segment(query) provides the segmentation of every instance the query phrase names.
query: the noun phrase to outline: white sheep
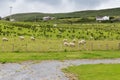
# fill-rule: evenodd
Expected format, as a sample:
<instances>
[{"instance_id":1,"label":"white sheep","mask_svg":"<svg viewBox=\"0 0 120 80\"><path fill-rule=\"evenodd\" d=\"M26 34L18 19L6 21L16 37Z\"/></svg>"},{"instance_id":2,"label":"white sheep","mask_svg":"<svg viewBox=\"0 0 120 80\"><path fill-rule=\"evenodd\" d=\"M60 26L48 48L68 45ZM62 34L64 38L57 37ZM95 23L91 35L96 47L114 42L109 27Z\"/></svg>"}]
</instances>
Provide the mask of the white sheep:
<instances>
[{"instance_id":1,"label":"white sheep","mask_svg":"<svg viewBox=\"0 0 120 80\"><path fill-rule=\"evenodd\" d=\"M64 42L64 46L69 46L69 43L68 42Z\"/></svg>"},{"instance_id":2,"label":"white sheep","mask_svg":"<svg viewBox=\"0 0 120 80\"><path fill-rule=\"evenodd\" d=\"M79 45L83 45L87 42L85 40L81 40L78 42Z\"/></svg>"},{"instance_id":3,"label":"white sheep","mask_svg":"<svg viewBox=\"0 0 120 80\"><path fill-rule=\"evenodd\" d=\"M53 27L56 27L57 25L58 24L53 24Z\"/></svg>"},{"instance_id":4,"label":"white sheep","mask_svg":"<svg viewBox=\"0 0 120 80\"><path fill-rule=\"evenodd\" d=\"M1 39L3 40L1 41L7 41L9 40L5 37Z\"/></svg>"},{"instance_id":5,"label":"white sheep","mask_svg":"<svg viewBox=\"0 0 120 80\"><path fill-rule=\"evenodd\" d=\"M72 42L75 43L76 43L76 39L73 39Z\"/></svg>"},{"instance_id":6,"label":"white sheep","mask_svg":"<svg viewBox=\"0 0 120 80\"><path fill-rule=\"evenodd\" d=\"M34 37L30 37L32 41L35 41L35 38Z\"/></svg>"},{"instance_id":7,"label":"white sheep","mask_svg":"<svg viewBox=\"0 0 120 80\"><path fill-rule=\"evenodd\" d=\"M68 42L68 40L67 39L63 39L63 42Z\"/></svg>"},{"instance_id":8,"label":"white sheep","mask_svg":"<svg viewBox=\"0 0 120 80\"><path fill-rule=\"evenodd\" d=\"M74 42L70 42L69 45L71 47L75 47L75 43Z\"/></svg>"},{"instance_id":9,"label":"white sheep","mask_svg":"<svg viewBox=\"0 0 120 80\"><path fill-rule=\"evenodd\" d=\"M24 40L24 36L19 36L20 40Z\"/></svg>"}]
</instances>

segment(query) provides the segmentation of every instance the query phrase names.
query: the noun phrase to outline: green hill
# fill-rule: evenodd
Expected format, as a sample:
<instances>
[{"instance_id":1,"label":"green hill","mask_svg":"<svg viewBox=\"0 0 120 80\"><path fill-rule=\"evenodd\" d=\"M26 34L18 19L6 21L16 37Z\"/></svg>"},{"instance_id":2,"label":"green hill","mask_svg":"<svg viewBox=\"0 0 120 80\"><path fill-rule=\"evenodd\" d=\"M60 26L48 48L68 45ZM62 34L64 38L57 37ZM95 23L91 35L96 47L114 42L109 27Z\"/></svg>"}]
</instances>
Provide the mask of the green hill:
<instances>
[{"instance_id":1,"label":"green hill","mask_svg":"<svg viewBox=\"0 0 120 80\"><path fill-rule=\"evenodd\" d=\"M25 13L13 14L12 17L13 18L18 21L35 21L35 19L39 20L42 19L43 16L50 16L58 18L56 19L63 18L73 18L86 17L90 17L103 16L107 15L108 16L120 16L120 8L114 8L112 9L108 9L98 10L94 10L80 11L73 12L67 13Z\"/></svg>"}]
</instances>

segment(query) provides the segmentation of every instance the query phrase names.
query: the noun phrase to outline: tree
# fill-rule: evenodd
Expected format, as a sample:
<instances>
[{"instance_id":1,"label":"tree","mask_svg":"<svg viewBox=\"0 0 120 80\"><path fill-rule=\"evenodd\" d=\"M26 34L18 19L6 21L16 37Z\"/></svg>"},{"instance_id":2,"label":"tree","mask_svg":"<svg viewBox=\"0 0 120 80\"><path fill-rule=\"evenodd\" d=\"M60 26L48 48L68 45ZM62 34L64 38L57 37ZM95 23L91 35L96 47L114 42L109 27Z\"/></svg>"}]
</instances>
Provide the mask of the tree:
<instances>
[{"instance_id":1,"label":"tree","mask_svg":"<svg viewBox=\"0 0 120 80\"><path fill-rule=\"evenodd\" d=\"M10 18L6 17L8 18L5 18L5 20L10 21Z\"/></svg>"},{"instance_id":2,"label":"tree","mask_svg":"<svg viewBox=\"0 0 120 80\"><path fill-rule=\"evenodd\" d=\"M0 15L0 20L2 20L2 17Z\"/></svg>"}]
</instances>

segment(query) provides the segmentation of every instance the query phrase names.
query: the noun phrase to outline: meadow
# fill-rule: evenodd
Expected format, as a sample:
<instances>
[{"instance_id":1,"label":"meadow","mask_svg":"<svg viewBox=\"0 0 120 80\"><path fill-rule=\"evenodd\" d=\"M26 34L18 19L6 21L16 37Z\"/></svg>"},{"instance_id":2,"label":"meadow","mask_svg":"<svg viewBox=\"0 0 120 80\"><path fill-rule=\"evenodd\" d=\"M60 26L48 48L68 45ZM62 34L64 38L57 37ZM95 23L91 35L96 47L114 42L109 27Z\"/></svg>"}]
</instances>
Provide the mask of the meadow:
<instances>
[{"instance_id":1,"label":"meadow","mask_svg":"<svg viewBox=\"0 0 120 80\"><path fill-rule=\"evenodd\" d=\"M90 23L82 24L67 24L48 22L32 22L34 23L26 22L11 22L1 21L0 24L0 52L39 52L60 51L71 51L90 50L119 50L120 48L120 30L119 23L100 23L88 24ZM73 39L76 39L75 47L67 47L63 45L63 39L68 39L68 42L72 42ZM86 40L86 44L84 45L78 45L78 41L80 40L82 39ZM33 41L29 38L32 36L34 36L36 40L34 41ZM8 41L2 41L2 38L4 37L8 38ZM20 40L19 37L20 36L24 36L25 38L24 40Z\"/></svg>"},{"instance_id":2,"label":"meadow","mask_svg":"<svg viewBox=\"0 0 120 80\"><path fill-rule=\"evenodd\" d=\"M70 80L119 80L119 76L120 68L119 70L120 64L97 64L95 65L87 65L73 66L66 69L63 69L63 71L68 73Z\"/></svg>"},{"instance_id":3,"label":"meadow","mask_svg":"<svg viewBox=\"0 0 120 80\"><path fill-rule=\"evenodd\" d=\"M120 29L119 25L120 25L119 23L100 23L88 24L90 23L84 24L64 24L58 23L58 24L51 22L37 22L33 23L27 22L14 22L0 21L0 62L13 62L31 60L61 60L70 59L97 58L119 58L120 48L120 34L119 29ZM74 39L76 39L75 47L65 46L63 43L63 39L68 39L68 42L70 42ZM86 44L82 45L78 45L78 41L80 40L82 39L86 40ZM36 37L35 38L35 41L33 41L29 38L32 36ZM20 36L24 36L25 38L24 40L20 40L19 37ZM4 37L8 38L8 41L3 41L2 38Z\"/></svg>"},{"instance_id":4,"label":"meadow","mask_svg":"<svg viewBox=\"0 0 120 80\"><path fill-rule=\"evenodd\" d=\"M110 59L119 58L120 56L120 51L116 51L118 50L114 51L79 51L63 52L0 52L0 63L4 63L2 64L7 63L21 62L26 61L36 61L51 60L62 60L60 61L69 60L84 59Z\"/></svg>"}]
</instances>

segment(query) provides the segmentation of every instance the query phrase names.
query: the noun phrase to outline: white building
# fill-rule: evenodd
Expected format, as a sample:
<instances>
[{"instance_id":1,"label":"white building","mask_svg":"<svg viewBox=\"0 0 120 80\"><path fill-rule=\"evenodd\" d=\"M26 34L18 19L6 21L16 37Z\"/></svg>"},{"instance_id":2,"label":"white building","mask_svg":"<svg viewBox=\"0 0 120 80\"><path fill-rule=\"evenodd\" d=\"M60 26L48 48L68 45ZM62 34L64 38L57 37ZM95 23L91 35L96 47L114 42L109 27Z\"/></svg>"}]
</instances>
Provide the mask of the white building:
<instances>
[{"instance_id":1,"label":"white building","mask_svg":"<svg viewBox=\"0 0 120 80\"><path fill-rule=\"evenodd\" d=\"M47 17L43 17L43 21L53 20L54 18L55 17L45 16Z\"/></svg>"},{"instance_id":2,"label":"white building","mask_svg":"<svg viewBox=\"0 0 120 80\"><path fill-rule=\"evenodd\" d=\"M110 20L110 17L108 16L103 16L101 17L96 17L96 21L105 21Z\"/></svg>"},{"instance_id":3,"label":"white building","mask_svg":"<svg viewBox=\"0 0 120 80\"><path fill-rule=\"evenodd\" d=\"M16 20L14 19L10 19L11 22L14 22Z\"/></svg>"}]
</instances>

